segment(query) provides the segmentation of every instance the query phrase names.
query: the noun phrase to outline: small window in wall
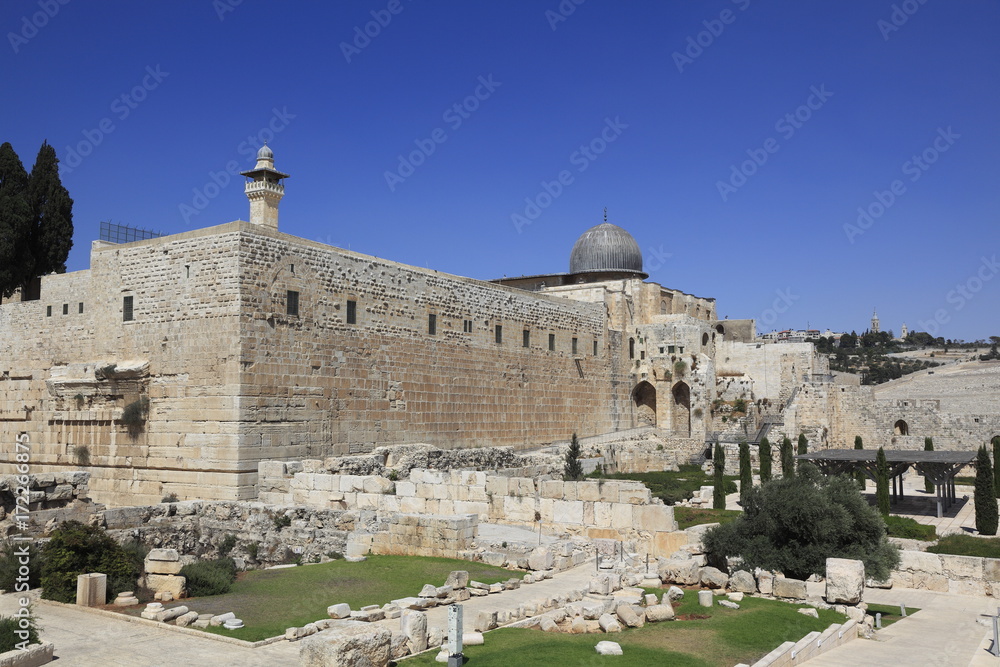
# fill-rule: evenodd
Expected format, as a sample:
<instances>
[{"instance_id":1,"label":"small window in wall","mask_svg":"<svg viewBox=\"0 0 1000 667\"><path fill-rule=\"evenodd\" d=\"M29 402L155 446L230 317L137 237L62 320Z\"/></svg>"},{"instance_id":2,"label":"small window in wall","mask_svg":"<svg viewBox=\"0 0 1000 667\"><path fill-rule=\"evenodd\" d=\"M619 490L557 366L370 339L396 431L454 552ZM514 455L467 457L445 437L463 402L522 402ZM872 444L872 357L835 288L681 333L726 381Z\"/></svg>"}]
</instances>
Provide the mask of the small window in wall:
<instances>
[{"instance_id":1,"label":"small window in wall","mask_svg":"<svg viewBox=\"0 0 1000 667\"><path fill-rule=\"evenodd\" d=\"M678 353L683 354L684 352L684 348L683 346L679 346L678 351Z\"/></svg>"},{"instance_id":2,"label":"small window in wall","mask_svg":"<svg viewBox=\"0 0 1000 667\"><path fill-rule=\"evenodd\" d=\"M133 321L133 296L124 296L123 299L123 321Z\"/></svg>"},{"instance_id":3,"label":"small window in wall","mask_svg":"<svg viewBox=\"0 0 1000 667\"><path fill-rule=\"evenodd\" d=\"M436 335L436 314L428 314L428 335Z\"/></svg>"},{"instance_id":4,"label":"small window in wall","mask_svg":"<svg viewBox=\"0 0 1000 667\"><path fill-rule=\"evenodd\" d=\"M703 333L702 340L702 345L705 346L707 345L709 341L709 337L708 333Z\"/></svg>"},{"instance_id":5,"label":"small window in wall","mask_svg":"<svg viewBox=\"0 0 1000 667\"><path fill-rule=\"evenodd\" d=\"M466 333L471 333L473 330L473 320L463 320L463 331Z\"/></svg>"},{"instance_id":6,"label":"small window in wall","mask_svg":"<svg viewBox=\"0 0 1000 667\"><path fill-rule=\"evenodd\" d=\"M289 266L289 270L291 274L295 274L295 264L293 263L292 262Z\"/></svg>"},{"instance_id":7,"label":"small window in wall","mask_svg":"<svg viewBox=\"0 0 1000 667\"><path fill-rule=\"evenodd\" d=\"M346 324L356 324L356 300L347 300L346 305Z\"/></svg>"},{"instance_id":8,"label":"small window in wall","mask_svg":"<svg viewBox=\"0 0 1000 667\"><path fill-rule=\"evenodd\" d=\"M185 265L186 277L186 278L190 278L190 265Z\"/></svg>"},{"instance_id":9,"label":"small window in wall","mask_svg":"<svg viewBox=\"0 0 1000 667\"><path fill-rule=\"evenodd\" d=\"M634 338L629 338L629 358L634 360L635 354L635 342Z\"/></svg>"},{"instance_id":10,"label":"small window in wall","mask_svg":"<svg viewBox=\"0 0 1000 667\"><path fill-rule=\"evenodd\" d=\"M645 350L641 350L640 353L640 359L645 359Z\"/></svg>"},{"instance_id":11,"label":"small window in wall","mask_svg":"<svg viewBox=\"0 0 1000 667\"><path fill-rule=\"evenodd\" d=\"M665 349L664 346L659 346L659 352L661 355L664 354Z\"/></svg>"},{"instance_id":12,"label":"small window in wall","mask_svg":"<svg viewBox=\"0 0 1000 667\"><path fill-rule=\"evenodd\" d=\"M665 300L660 301L660 314L667 314L667 305Z\"/></svg>"},{"instance_id":13,"label":"small window in wall","mask_svg":"<svg viewBox=\"0 0 1000 667\"><path fill-rule=\"evenodd\" d=\"M598 354L598 341L594 340L596 341L593 341L593 356L597 356Z\"/></svg>"},{"instance_id":14,"label":"small window in wall","mask_svg":"<svg viewBox=\"0 0 1000 667\"><path fill-rule=\"evenodd\" d=\"M574 355L578 354L578 340L575 336L571 340L571 346L572 354Z\"/></svg>"},{"instance_id":15,"label":"small window in wall","mask_svg":"<svg viewBox=\"0 0 1000 667\"><path fill-rule=\"evenodd\" d=\"M668 353L671 354L675 353L676 348L674 345L670 345L667 349L668 349Z\"/></svg>"},{"instance_id":16,"label":"small window in wall","mask_svg":"<svg viewBox=\"0 0 1000 667\"><path fill-rule=\"evenodd\" d=\"M548 347L549 351L555 351L555 334L550 333L548 337Z\"/></svg>"},{"instance_id":17,"label":"small window in wall","mask_svg":"<svg viewBox=\"0 0 1000 667\"><path fill-rule=\"evenodd\" d=\"M69 308L68 304L63 304L62 311L63 309L63 315L68 315L69 309Z\"/></svg>"},{"instance_id":18,"label":"small window in wall","mask_svg":"<svg viewBox=\"0 0 1000 667\"><path fill-rule=\"evenodd\" d=\"M495 327L495 344L502 344L502 325L497 324Z\"/></svg>"},{"instance_id":19,"label":"small window in wall","mask_svg":"<svg viewBox=\"0 0 1000 667\"><path fill-rule=\"evenodd\" d=\"M84 303L82 302L81 301L78 305L78 312L79 314L83 314L84 312Z\"/></svg>"},{"instance_id":20,"label":"small window in wall","mask_svg":"<svg viewBox=\"0 0 1000 667\"><path fill-rule=\"evenodd\" d=\"M50 305L48 306L47 307L46 316L49 317L53 316L52 315L52 306Z\"/></svg>"},{"instance_id":21,"label":"small window in wall","mask_svg":"<svg viewBox=\"0 0 1000 667\"><path fill-rule=\"evenodd\" d=\"M297 291L288 290L287 293L286 310L286 314L292 316L299 316L299 292Z\"/></svg>"},{"instance_id":22,"label":"small window in wall","mask_svg":"<svg viewBox=\"0 0 1000 667\"><path fill-rule=\"evenodd\" d=\"M522 347L526 348L530 347L530 330L523 330L522 341Z\"/></svg>"}]
</instances>

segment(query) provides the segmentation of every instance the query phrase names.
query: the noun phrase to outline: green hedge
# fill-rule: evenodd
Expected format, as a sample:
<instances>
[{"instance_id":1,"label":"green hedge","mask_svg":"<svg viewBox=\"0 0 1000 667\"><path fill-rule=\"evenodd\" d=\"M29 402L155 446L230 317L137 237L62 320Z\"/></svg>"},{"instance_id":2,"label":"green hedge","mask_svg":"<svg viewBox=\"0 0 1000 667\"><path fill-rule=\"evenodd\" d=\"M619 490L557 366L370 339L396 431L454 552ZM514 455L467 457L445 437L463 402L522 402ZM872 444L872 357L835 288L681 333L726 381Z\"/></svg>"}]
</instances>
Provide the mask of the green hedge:
<instances>
[{"instance_id":1,"label":"green hedge","mask_svg":"<svg viewBox=\"0 0 1000 667\"><path fill-rule=\"evenodd\" d=\"M939 554L960 555L991 558L1000 558L1000 538L984 538L961 534L953 534L941 538L937 545L929 547L926 551Z\"/></svg>"},{"instance_id":2,"label":"green hedge","mask_svg":"<svg viewBox=\"0 0 1000 667\"><path fill-rule=\"evenodd\" d=\"M922 524L909 517L904 517L892 515L884 517L889 537L912 539L926 541L933 541L937 539L935 526L931 525Z\"/></svg>"},{"instance_id":3,"label":"green hedge","mask_svg":"<svg viewBox=\"0 0 1000 667\"><path fill-rule=\"evenodd\" d=\"M0 616L0 653L14 650L18 644L24 640L14 632L27 630L29 634L27 640L28 644L36 644L40 643L34 618L30 616L26 619L28 628L21 628L20 619L12 616L10 617Z\"/></svg>"},{"instance_id":4,"label":"green hedge","mask_svg":"<svg viewBox=\"0 0 1000 667\"><path fill-rule=\"evenodd\" d=\"M42 598L71 603L76 601L77 578L80 574L99 572L108 575L107 602L113 600L118 593L124 590L135 590L137 577L142 573L144 549L135 543L123 548L101 528L83 524L77 521L68 521L60 524L42 550L41 586L43 587Z\"/></svg>"}]
</instances>

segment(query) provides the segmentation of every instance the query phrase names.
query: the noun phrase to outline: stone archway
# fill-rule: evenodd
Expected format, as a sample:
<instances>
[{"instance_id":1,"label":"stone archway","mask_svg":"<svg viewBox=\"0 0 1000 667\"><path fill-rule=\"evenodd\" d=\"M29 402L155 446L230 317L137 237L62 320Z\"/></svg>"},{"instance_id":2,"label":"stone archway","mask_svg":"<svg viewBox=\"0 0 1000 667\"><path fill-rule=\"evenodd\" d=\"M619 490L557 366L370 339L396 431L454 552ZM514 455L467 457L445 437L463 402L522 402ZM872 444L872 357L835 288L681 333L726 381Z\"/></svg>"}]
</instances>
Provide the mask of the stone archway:
<instances>
[{"instance_id":1,"label":"stone archway","mask_svg":"<svg viewBox=\"0 0 1000 667\"><path fill-rule=\"evenodd\" d=\"M682 381L675 384L671 390L672 400L671 412L672 418L672 432L683 437L689 437L691 432L691 410L690 387Z\"/></svg>"},{"instance_id":2,"label":"stone archway","mask_svg":"<svg viewBox=\"0 0 1000 667\"><path fill-rule=\"evenodd\" d=\"M901 419L895 422L894 427L894 434L898 436L909 436L909 430L907 422Z\"/></svg>"},{"instance_id":3,"label":"stone archway","mask_svg":"<svg viewBox=\"0 0 1000 667\"><path fill-rule=\"evenodd\" d=\"M654 386L646 381L642 381L632 390L632 397L636 410L638 421L640 425L656 426L656 390Z\"/></svg>"}]
</instances>

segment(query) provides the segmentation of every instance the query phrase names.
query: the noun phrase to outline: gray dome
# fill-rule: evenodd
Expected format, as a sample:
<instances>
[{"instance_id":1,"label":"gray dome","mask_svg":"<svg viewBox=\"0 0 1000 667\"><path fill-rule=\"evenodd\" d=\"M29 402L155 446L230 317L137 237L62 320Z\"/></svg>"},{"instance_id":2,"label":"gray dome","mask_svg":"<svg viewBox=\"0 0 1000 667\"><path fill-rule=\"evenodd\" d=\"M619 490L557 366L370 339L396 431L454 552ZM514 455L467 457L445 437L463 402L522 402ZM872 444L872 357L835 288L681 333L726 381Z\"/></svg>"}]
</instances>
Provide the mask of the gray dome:
<instances>
[{"instance_id":1,"label":"gray dome","mask_svg":"<svg viewBox=\"0 0 1000 667\"><path fill-rule=\"evenodd\" d=\"M611 271L618 271L643 273L643 262L640 247L633 237L624 229L616 225L605 222L589 229L580 236L573 247L570 259L570 273L577 273Z\"/></svg>"},{"instance_id":2,"label":"gray dome","mask_svg":"<svg viewBox=\"0 0 1000 667\"><path fill-rule=\"evenodd\" d=\"M274 155L272 150L265 143L259 150L257 154L257 159L259 160L263 159L272 160L274 159Z\"/></svg>"}]
</instances>

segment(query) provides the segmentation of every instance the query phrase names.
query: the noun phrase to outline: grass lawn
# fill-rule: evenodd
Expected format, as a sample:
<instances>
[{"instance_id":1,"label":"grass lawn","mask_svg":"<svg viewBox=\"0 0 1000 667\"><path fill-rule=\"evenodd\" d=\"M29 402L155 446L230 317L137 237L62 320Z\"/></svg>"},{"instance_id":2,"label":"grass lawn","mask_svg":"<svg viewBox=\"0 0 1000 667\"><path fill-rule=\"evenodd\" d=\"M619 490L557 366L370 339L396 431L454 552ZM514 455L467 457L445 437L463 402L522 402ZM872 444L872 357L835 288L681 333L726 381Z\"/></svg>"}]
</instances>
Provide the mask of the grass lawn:
<instances>
[{"instance_id":1,"label":"grass lawn","mask_svg":"<svg viewBox=\"0 0 1000 667\"><path fill-rule=\"evenodd\" d=\"M874 617L876 613L882 613L882 627L886 627L902 619L899 606L889 605L884 605L868 604L867 614ZM906 613L908 617L921 609L917 608L906 607Z\"/></svg>"},{"instance_id":2,"label":"grass lawn","mask_svg":"<svg viewBox=\"0 0 1000 667\"><path fill-rule=\"evenodd\" d=\"M911 518L891 515L885 518L889 537L893 537L913 539L927 541L933 541L937 539L936 530L935 526L922 524Z\"/></svg>"},{"instance_id":3,"label":"grass lawn","mask_svg":"<svg viewBox=\"0 0 1000 667\"><path fill-rule=\"evenodd\" d=\"M713 485L713 476L702 471L700 466L692 464L684 464L679 467L679 471L664 471L641 473L616 473L607 475L595 472L588 476L592 479L613 479L642 481L651 491L653 496L660 498L667 504L674 504L680 501L688 499L703 486ZM725 490L727 494L736 492L737 488L735 482L739 476L726 476Z\"/></svg>"},{"instance_id":4,"label":"grass lawn","mask_svg":"<svg viewBox=\"0 0 1000 667\"><path fill-rule=\"evenodd\" d=\"M689 590L675 608L679 616L687 616L689 620L679 620L654 624L612 635L600 634L577 635L546 633L531 629L503 629L485 634L485 646L467 647L464 652L470 665L486 667L492 666L571 665L607 663L619 666L669 665L673 667L729 667L740 662L752 664L785 641L797 641L812 630L822 631L832 623L844 622L844 616L828 610L819 610L819 620L797 613L798 606L776 601L747 597L741 603L741 610L732 610L722 607L702 608L697 605L697 592ZM613 641L622 645L624 656L597 656L594 646L601 640ZM407 666L434 665L435 651L400 663ZM652 593L662 594L664 590L650 589Z\"/></svg>"},{"instance_id":5,"label":"grass lawn","mask_svg":"<svg viewBox=\"0 0 1000 667\"><path fill-rule=\"evenodd\" d=\"M720 510L705 508L683 507L675 507L673 512L676 520L680 531L693 526L709 523L729 523L743 513L739 510Z\"/></svg>"},{"instance_id":6,"label":"grass lawn","mask_svg":"<svg viewBox=\"0 0 1000 667\"><path fill-rule=\"evenodd\" d=\"M283 634L288 627L295 627L327 617L326 608L332 604L349 603L354 611L365 605L375 604L382 605L394 599L417 595L424 584L443 585L452 570L468 570L471 579L487 583L503 581L522 574L478 563L443 558L394 556L369 556L365 562L351 563L343 560L276 570L256 570L240 573L229 594L181 600L191 610L203 613L222 613L232 611L245 622L245 628L233 631L213 627L206 630L248 641L256 641Z\"/></svg>"},{"instance_id":7,"label":"grass lawn","mask_svg":"<svg viewBox=\"0 0 1000 667\"><path fill-rule=\"evenodd\" d=\"M952 534L941 538L937 544L928 548L928 552L942 554L961 555L994 558L1000 558L1000 538L987 538L961 534Z\"/></svg>"}]
</instances>

